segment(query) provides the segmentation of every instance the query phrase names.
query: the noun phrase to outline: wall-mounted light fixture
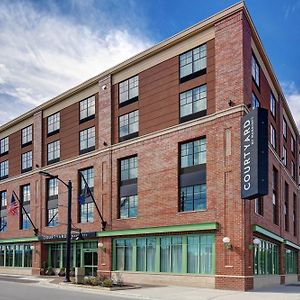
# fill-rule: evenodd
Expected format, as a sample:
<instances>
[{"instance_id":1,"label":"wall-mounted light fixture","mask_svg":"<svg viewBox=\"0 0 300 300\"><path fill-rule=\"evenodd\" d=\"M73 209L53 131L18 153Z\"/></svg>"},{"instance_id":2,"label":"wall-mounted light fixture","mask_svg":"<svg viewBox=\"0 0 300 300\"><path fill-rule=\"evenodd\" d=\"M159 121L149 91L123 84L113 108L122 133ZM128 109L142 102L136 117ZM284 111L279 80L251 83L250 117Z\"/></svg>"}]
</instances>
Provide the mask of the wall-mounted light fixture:
<instances>
[{"instance_id":1,"label":"wall-mounted light fixture","mask_svg":"<svg viewBox=\"0 0 300 300\"><path fill-rule=\"evenodd\" d=\"M230 242L231 241L229 237L225 237L222 239L225 249L229 250L233 250L231 249L233 248Z\"/></svg>"},{"instance_id":2,"label":"wall-mounted light fixture","mask_svg":"<svg viewBox=\"0 0 300 300\"><path fill-rule=\"evenodd\" d=\"M252 250L255 248L258 248L261 243L261 240L258 238L254 238L252 244L249 245L249 249Z\"/></svg>"},{"instance_id":3,"label":"wall-mounted light fixture","mask_svg":"<svg viewBox=\"0 0 300 300\"><path fill-rule=\"evenodd\" d=\"M103 85L102 88L103 91L106 90L107 86L105 85Z\"/></svg>"},{"instance_id":4,"label":"wall-mounted light fixture","mask_svg":"<svg viewBox=\"0 0 300 300\"><path fill-rule=\"evenodd\" d=\"M105 245L101 242L99 242L98 245L98 247L101 251L106 252L106 250Z\"/></svg>"}]
</instances>

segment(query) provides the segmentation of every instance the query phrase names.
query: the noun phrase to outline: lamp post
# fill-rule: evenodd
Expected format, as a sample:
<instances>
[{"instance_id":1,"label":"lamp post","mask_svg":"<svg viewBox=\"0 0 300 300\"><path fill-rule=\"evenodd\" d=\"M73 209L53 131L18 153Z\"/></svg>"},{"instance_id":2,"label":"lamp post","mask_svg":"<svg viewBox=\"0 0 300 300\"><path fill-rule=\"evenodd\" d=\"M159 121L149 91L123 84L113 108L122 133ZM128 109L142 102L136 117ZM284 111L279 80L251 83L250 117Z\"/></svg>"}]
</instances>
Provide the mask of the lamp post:
<instances>
[{"instance_id":1,"label":"lamp post","mask_svg":"<svg viewBox=\"0 0 300 300\"><path fill-rule=\"evenodd\" d=\"M57 176L55 176L49 173L44 171L40 171L39 174L46 177L51 178L55 178L58 180L67 187L68 191L68 203L67 220L67 224L66 245L66 267L65 278L64 282L70 282L70 275L71 255L71 230L72 218L71 214L72 202L72 184L71 180L68 180L68 184L63 181Z\"/></svg>"}]
</instances>

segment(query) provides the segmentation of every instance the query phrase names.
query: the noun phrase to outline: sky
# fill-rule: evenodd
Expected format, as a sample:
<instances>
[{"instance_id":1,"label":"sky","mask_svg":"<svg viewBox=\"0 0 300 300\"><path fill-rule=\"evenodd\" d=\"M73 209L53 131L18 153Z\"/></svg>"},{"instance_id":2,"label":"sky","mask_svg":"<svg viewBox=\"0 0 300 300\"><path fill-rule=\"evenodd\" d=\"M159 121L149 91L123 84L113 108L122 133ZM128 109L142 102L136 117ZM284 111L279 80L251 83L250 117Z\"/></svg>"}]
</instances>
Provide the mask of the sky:
<instances>
[{"instance_id":1,"label":"sky","mask_svg":"<svg viewBox=\"0 0 300 300\"><path fill-rule=\"evenodd\" d=\"M110 0L42 0L30 1L0 0L0 125L5 123L63 92L163 40L237 2L230 0ZM300 17L300 0L245 0L246 4L274 69L284 91L299 128L300 128Z\"/></svg>"}]
</instances>

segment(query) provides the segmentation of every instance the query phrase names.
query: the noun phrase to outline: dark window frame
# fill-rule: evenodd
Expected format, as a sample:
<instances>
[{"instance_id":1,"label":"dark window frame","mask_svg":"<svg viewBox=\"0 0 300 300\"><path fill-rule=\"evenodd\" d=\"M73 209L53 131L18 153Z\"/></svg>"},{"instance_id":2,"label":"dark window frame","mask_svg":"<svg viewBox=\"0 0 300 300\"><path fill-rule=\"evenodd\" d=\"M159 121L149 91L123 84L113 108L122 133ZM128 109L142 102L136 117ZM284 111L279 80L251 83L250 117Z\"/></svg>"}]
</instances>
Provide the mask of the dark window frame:
<instances>
[{"instance_id":1,"label":"dark window frame","mask_svg":"<svg viewBox=\"0 0 300 300\"><path fill-rule=\"evenodd\" d=\"M118 102L119 108L130 104L138 101L139 99L140 87L140 83L139 74L137 74L135 75L130 77L125 80L122 81L118 83ZM137 94L139 95L130 98L130 85L129 87L130 82L129 81L137 76L137 81L138 83L137 88L138 92ZM126 83L124 82L128 82L128 86L127 95L128 96L127 100L120 102L120 84Z\"/></svg>"},{"instance_id":2,"label":"dark window frame","mask_svg":"<svg viewBox=\"0 0 300 300\"><path fill-rule=\"evenodd\" d=\"M95 119L96 111L96 95L91 95L91 96L84 99L79 102L79 120L80 124L90 120ZM94 100L94 105L90 106L93 107L94 107L94 113L89 115L88 112L89 110L87 105L87 108L85 109L81 109L81 106L84 101L86 101L88 105L89 100ZM81 115L82 111L86 111L85 110L87 111L87 116L82 118Z\"/></svg>"},{"instance_id":3,"label":"dark window frame","mask_svg":"<svg viewBox=\"0 0 300 300\"><path fill-rule=\"evenodd\" d=\"M21 146L22 148L32 144L33 140L33 126L32 124L26 127L21 130ZM32 139L25 142L23 141L24 137L28 137L29 135L28 133L24 135L23 133L28 130L29 130L30 127L31 129L31 134L30 132L31 138Z\"/></svg>"},{"instance_id":4,"label":"dark window frame","mask_svg":"<svg viewBox=\"0 0 300 300\"><path fill-rule=\"evenodd\" d=\"M125 114L120 115L118 118L118 132L119 142L120 142L134 138L139 136L139 121L140 123L139 109L136 109L136 110L129 112ZM138 121L133 123L137 123L138 130L133 132L130 132L129 128L132 123L129 122L130 118L130 114L134 113L137 112L138 112L137 117ZM120 123L121 117L127 116L125 115L128 115L128 122L126 126L128 129L128 134L121 136L120 137L121 129Z\"/></svg>"},{"instance_id":5,"label":"dark window frame","mask_svg":"<svg viewBox=\"0 0 300 300\"><path fill-rule=\"evenodd\" d=\"M56 134L59 133L60 129L61 122L60 117L60 111L55 113L54 113L48 116L47 119L47 135L48 137ZM58 123L59 124L57 129L55 129L51 131L49 131L49 118L53 118L56 114L57 115L59 116L58 121L59 122L54 122L50 124Z\"/></svg>"},{"instance_id":6,"label":"dark window frame","mask_svg":"<svg viewBox=\"0 0 300 300\"><path fill-rule=\"evenodd\" d=\"M0 140L0 156L4 156L8 154L9 152L9 136L7 136L1 139ZM2 152L1 151L1 147L2 149L1 142L3 142L4 143L4 150L6 151ZM6 147L5 146L7 145L7 150L5 150ZM6 141L7 139L7 143L5 143L5 139Z\"/></svg>"},{"instance_id":7,"label":"dark window frame","mask_svg":"<svg viewBox=\"0 0 300 300\"><path fill-rule=\"evenodd\" d=\"M254 53L252 51L251 68L251 75L252 79L255 84L255 85L260 92L261 80L261 69L260 64L259 64L257 59ZM258 81L257 83L256 74L256 69L255 72L255 76L253 76L253 59L255 63L255 66L259 67L258 68Z\"/></svg>"}]
</instances>

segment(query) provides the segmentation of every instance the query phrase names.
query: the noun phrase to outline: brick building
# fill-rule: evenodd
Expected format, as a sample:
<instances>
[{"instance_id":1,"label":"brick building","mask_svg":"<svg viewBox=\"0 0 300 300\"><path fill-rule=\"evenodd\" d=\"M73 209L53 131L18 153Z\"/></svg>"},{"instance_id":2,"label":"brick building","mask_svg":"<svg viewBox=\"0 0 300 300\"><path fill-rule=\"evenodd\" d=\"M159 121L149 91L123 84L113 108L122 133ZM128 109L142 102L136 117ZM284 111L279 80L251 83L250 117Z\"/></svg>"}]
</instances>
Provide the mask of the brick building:
<instances>
[{"instance_id":1,"label":"brick building","mask_svg":"<svg viewBox=\"0 0 300 300\"><path fill-rule=\"evenodd\" d=\"M81 229L84 239L72 241L72 266L84 267L87 275L105 275L131 282L166 283L244 290L263 285L281 284L298 281L300 272L299 203L299 133L281 88L244 3L238 3L85 82L73 88L0 127L0 195L1 199L0 222L0 272L39 274L42 267L49 266L59 270L64 267L66 251L65 239L67 216L67 189L57 179L41 176L38 171L45 171L73 184L72 223L74 229ZM252 200L241 199L241 137L240 130L242 117L258 106L268 109L269 142L268 146L269 194ZM17 215L12 216L8 212L13 191L20 198L38 231L36 236L24 211L19 209ZM98 208L107 224L103 231L100 216L90 196L81 204L77 201L85 186L81 174L86 179L92 191Z\"/></svg>"}]
</instances>

